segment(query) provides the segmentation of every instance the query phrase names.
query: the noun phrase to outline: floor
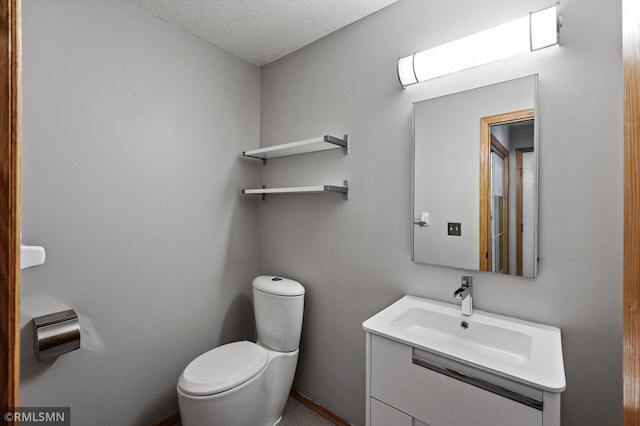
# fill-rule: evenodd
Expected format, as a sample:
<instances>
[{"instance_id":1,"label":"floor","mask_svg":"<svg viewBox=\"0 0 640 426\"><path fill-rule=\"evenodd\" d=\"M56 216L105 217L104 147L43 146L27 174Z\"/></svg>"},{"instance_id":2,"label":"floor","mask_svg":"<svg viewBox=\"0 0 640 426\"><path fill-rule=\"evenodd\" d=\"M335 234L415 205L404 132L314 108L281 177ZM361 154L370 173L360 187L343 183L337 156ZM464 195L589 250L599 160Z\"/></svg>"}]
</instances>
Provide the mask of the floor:
<instances>
[{"instance_id":1,"label":"floor","mask_svg":"<svg viewBox=\"0 0 640 426\"><path fill-rule=\"evenodd\" d=\"M284 409L283 417L278 426L335 426L335 424L298 401L296 399L289 397ZM181 422L176 422L170 426L181 426Z\"/></svg>"},{"instance_id":2,"label":"floor","mask_svg":"<svg viewBox=\"0 0 640 426\"><path fill-rule=\"evenodd\" d=\"M316 412L306 406L299 401L291 397L289 397L284 409L283 417L278 426L335 426L335 424Z\"/></svg>"}]
</instances>

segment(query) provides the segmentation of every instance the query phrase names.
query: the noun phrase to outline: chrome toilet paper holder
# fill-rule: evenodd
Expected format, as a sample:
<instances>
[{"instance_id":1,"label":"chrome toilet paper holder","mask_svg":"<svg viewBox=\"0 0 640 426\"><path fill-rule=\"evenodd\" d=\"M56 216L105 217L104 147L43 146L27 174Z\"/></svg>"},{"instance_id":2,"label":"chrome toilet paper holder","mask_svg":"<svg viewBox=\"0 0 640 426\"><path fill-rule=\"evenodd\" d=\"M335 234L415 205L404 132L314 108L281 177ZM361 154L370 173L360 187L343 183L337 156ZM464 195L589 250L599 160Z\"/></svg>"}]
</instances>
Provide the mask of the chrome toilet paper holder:
<instances>
[{"instance_id":1,"label":"chrome toilet paper holder","mask_svg":"<svg viewBox=\"0 0 640 426\"><path fill-rule=\"evenodd\" d=\"M70 309L65 311L58 312L34 318L33 319L34 353L39 361L54 358L80 348L80 326L78 316L74 310Z\"/></svg>"}]
</instances>

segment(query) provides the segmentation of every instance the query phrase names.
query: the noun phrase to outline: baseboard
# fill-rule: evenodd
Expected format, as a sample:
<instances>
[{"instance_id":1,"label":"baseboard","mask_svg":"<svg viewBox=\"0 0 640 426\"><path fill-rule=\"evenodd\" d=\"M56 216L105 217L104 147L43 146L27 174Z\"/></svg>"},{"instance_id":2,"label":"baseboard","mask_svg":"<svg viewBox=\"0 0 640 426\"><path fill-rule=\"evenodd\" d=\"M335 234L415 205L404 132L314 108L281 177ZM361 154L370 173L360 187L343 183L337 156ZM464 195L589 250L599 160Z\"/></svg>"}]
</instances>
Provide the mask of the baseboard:
<instances>
[{"instance_id":1,"label":"baseboard","mask_svg":"<svg viewBox=\"0 0 640 426\"><path fill-rule=\"evenodd\" d=\"M180 415L179 410L175 412L170 414L166 417L153 423L152 426L172 426L172 425L180 420Z\"/></svg>"},{"instance_id":2,"label":"baseboard","mask_svg":"<svg viewBox=\"0 0 640 426\"><path fill-rule=\"evenodd\" d=\"M292 388L290 394L290 396L299 401L303 404L332 422L337 426L352 426L352 424L343 419L332 412L323 406L314 401L296 389Z\"/></svg>"},{"instance_id":3,"label":"baseboard","mask_svg":"<svg viewBox=\"0 0 640 426\"><path fill-rule=\"evenodd\" d=\"M299 401L303 404L327 419L332 422L337 426L352 426L352 424L341 418L323 406L319 404L297 390L292 388L290 394L291 397ZM180 420L180 415L179 410L170 414L164 418L153 423L152 426L171 426Z\"/></svg>"}]
</instances>

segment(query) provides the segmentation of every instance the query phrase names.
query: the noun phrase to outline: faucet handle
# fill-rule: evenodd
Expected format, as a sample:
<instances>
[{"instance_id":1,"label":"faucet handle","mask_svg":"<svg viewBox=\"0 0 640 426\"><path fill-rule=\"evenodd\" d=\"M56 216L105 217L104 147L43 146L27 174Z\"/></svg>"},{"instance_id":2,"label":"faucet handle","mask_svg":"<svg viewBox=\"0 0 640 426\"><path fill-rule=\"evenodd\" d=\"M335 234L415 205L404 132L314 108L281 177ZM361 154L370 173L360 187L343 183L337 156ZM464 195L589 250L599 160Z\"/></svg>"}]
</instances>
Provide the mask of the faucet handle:
<instances>
[{"instance_id":1,"label":"faucet handle","mask_svg":"<svg viewBox=\"0 0 640 426\"><path fill-rule=\"evenodd\" d=\"M461 286L464 288L472 287L473 283L472 285L473 278L470 276L461 276Z\"/></svg>"}]
</instances>

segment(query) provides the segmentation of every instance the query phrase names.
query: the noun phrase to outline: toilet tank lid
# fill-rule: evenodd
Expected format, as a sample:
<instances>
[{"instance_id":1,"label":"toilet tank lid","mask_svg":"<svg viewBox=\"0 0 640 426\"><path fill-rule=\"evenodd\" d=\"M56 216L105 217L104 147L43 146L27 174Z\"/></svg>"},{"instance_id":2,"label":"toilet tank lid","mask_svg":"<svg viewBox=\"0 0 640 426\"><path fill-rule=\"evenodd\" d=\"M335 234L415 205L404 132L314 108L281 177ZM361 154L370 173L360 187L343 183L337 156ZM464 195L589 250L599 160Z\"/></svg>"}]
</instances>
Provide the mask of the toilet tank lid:
<instances>
[{"instance_id":1,"label":"toilet tank lid","mask_svg":"<svg viewBox=\"0 0 640 426\"><path fill-rule=\"evenodd\" d=\"M254 377L263 370L268 360L268 354L265 349L254 343L247 341L240 341L221 346L204 353L192 361L185 369L179 378L178 385L183 392L192 395L210 395L226 391L243 383Z\"/></svg>"},{"instance_id":2,"label":"toilet tank lid","mask_svg":"<svg viewBox=\"0 0 640 426\"><path fill-rule=\"evenodd\" d=\"M271 294L283 296L299 296L304 295L305 289L301 284L296 281L287 278L266 275L256 277L253 281L253 287L258 290Z\"/></svg>"}]
</instances>

